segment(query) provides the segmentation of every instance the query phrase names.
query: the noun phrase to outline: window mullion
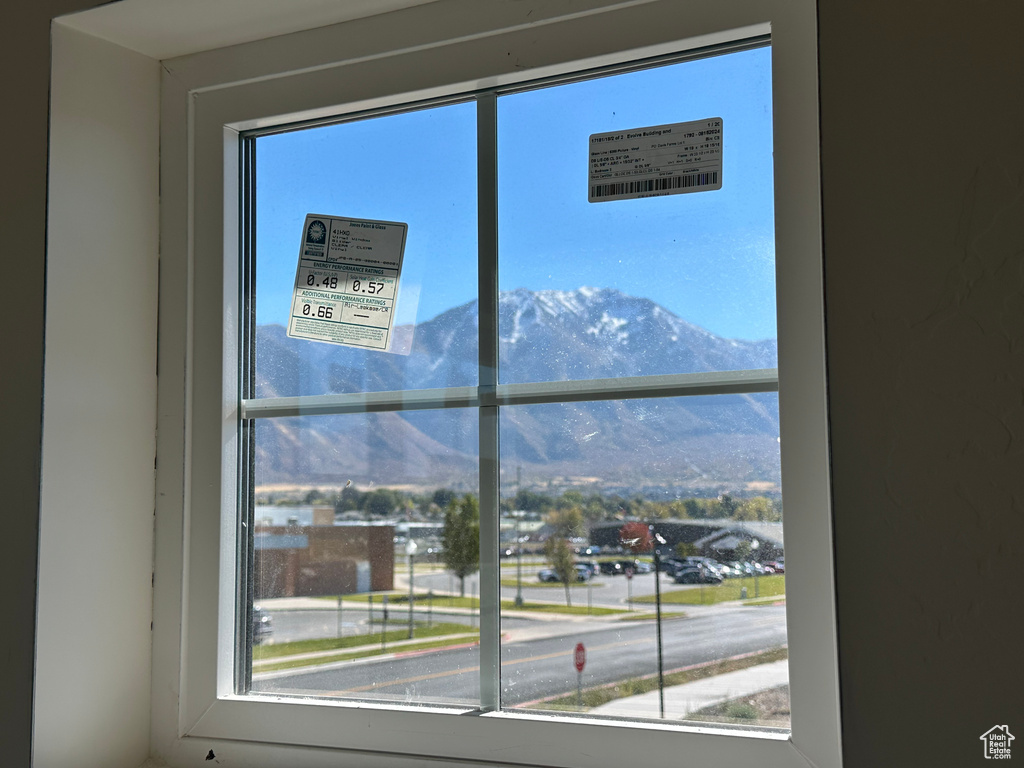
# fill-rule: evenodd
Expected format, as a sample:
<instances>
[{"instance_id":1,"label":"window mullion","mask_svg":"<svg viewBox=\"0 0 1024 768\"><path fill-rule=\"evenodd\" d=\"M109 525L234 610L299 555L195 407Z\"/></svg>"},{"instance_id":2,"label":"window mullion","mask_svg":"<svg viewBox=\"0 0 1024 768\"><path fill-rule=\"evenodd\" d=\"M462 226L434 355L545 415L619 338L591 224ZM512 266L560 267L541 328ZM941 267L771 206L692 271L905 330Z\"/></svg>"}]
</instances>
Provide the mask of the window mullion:
<instances>
[{"instance_id":1,"label":"window mullion","mask_svg":"<svg viewBox=\"0 0 1024 768\"><path fill-rule=\"evenodd\" d=\"M499 709L500 679L500 625L499 606L500 596L497 555L498 543L498 502L499 486L498 459L498 410L494 399L498 376L497 186L496 95L491 91L477 97L478 272L479 384L480 392L479 431L480 515L480 702L483 712Z\"/></svg>"},{"instance_id":2,"label":"window mullion","mask_svg":"<svg viewBox=\"0 0 1024 768\"><path fill-rule=\"evenodd\" d=\"M252 666L254 579L254 559L253 520L255 504L255 446L256 428L254 420L241 418L239 422L238 461L239 479L237 491L237 570L235 613L240 625L236 631L236 644L234 678L236 693L245 693L251 688ZM254 397L256 386L256 203L256 141L247 137L239 142L239 163L243 193L240 197L239 240L242 246L240 265L239 306L242 310L239 326L240 336L239 401Z\"/></svg>"}]
</instances>

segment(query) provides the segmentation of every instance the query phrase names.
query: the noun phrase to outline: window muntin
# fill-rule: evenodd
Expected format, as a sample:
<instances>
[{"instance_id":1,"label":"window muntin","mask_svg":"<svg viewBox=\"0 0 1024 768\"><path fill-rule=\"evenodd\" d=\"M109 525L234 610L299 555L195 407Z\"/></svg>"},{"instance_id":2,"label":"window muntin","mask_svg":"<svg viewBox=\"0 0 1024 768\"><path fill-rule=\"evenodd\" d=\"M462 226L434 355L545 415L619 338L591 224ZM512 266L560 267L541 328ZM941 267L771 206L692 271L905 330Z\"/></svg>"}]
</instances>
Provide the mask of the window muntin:
<instances>
[{"instance_id":1,"label":"window muntin","mask_svg":"<svg viewBox=\"0 0 1024 768\"><path fill-rule=\"evenodd\" d=\"M447 597L442 574L422 570L446 563L444 555L421 559L418 594L396 594L416 554L395 547L387 579L364 562L361 578L353 568L365 529L338 530L342 517L358 519L352 525L416 520L439 527L442 516L473 499L493 528L502 497L546 486L552 509L589 487L603 497L605 529L624 515L635 521L687 515L682 501L739 495L732 512L759 486L776 499L757 496L767 508L779 509L778 407L774 394L775 345L726 340L679 319L635 335L631 353L615 356L628 321L613 317L611 336L594 327L538 343L539 333L524 332L524 306L557 317L559 305L568 310L557 322L570 328L580 304L604 305L603 320L632 301L657 319L672 314L622 290L660 289L667 298L712 271L720 276L703 290L706 308L735 301L736 283L767 295L740 319L718 309L725 322L773 331L773 281L757 279L772 262L771 214L769 49L757 48L497 97L497 191L499 231L511 230L498 244L498 287L509 273L528 280L558 261L571 261L560 280L588 276L611 283L569 291L517 289L498 293L497 319L477 316L485 301L466 301L406 327L395 352L386 354L287 339L273 320L286 308L294 255L282 247L309 210L379 219L412 220L404 291L413 305L397 311L414 318L419 299L425 308L475 295L477 268L467 268L468 233L478 222L465 197L476 187L464 178L472 166L464 156L474 101L254 138L256 181L256 312L255 398L245 400L247 414L257 415L278 394L300 395L279 408L279 414L298 413L316 397L323 416L256 420L254 484L246 495L251 506L270 501L294 503L301 497L274 484L300 484L320 523L290 518L288 506L255 508L253 600L262 602L260 617L283 606L292 625L297 597L335 598L339 613L357 618L358 650L342 652L344 621L332 633L306 604L308 633L327 634L320 670L293 639L274 649L253 646L251 682L242 681L242 691L435 705L480 703L481 659L497 650L485 626L479 653L463 632L450 629L452 650L423 651L423 599L442 625L453 614L475 632L495 595L512 598L508 580L488 596L482 587L494 578L494 540L485 539L468 579L477 607ZM665 105L664 95L690 89L706 101L689 106L735 123L735 151L757 170L730 159L725 171L736 179L723 191L593 205L585 201L587 135L630 122L684 122L697 116ZM510 403L530 394L532 380L586 379L596 402L579 401L575 391L548 385L542 404L503 407L499 431L475 428L486 412L453 407L441 393L427 410L412 404L407 395L474 381L479 349L499 351L498 378ZM509 640L501 642L502 690L498 706L550 710L560 674ZM681 374L752 370L764 369L761 383L740 394L680 398ZM607 645L645 656L638 665L615 673L608 665L592 679L623 683L648 676L656 655L646 631L606 628ZM476 457L491 455L506 482L515 466L516 486L495 489L496 499L476 483ZM389 620L408 615L409 646L372 629L374 594L380 619L390 596ZM561 175L551 172L568 147L538 135L540 122L579 147ZM759 652L775 652L785 645L785 617L776 609L775 634ZM499 621L507 639L520 636L510 628L530 618L506 606ZM379 391L387 413L361 413L360 393ZM364 659L376 657L377 637L399 654L366 670ZM566 120L557 107L561 93L569 105L588 105L589 113ZM668 670L685 665L677 638L666 645ZM532 220L550 236L525 242L520 219ZM728 373L701 392L730 392L738 377ZM724 82L741 92L722 106L714 102ZM655 574L637 581L638 605L648 597ZM548 191L530 198L523 180L532 176ZM416 539L411 521L394 536L396 544ZM492 255L483 248L477 269L494 274ZM430 501L445 490L455 498L449 511ZM658 399L638 399L651 380L661 387ZM725 656L744 644L723 638L717 645ZM532 578L547 563L533 554L527 569ZM629 360L628 366L595 364L591 358ZM390 508L372 510L384 493L391 493ZM528 348L529 372L513 354ZM316 166L319 181L295 182ZM690 253L702 246L717 249L711 258ZM610 111L617 116L612 126L594 116ZM707 647L699 662L721 662ZM674 556L673 542L657 551L665 559ZM402 647L418 651L417 660L404 659ZM574 631L565 624L557 647ZM468 386L478 405L486 399ZM668 245L672 233L685 243Z\"/></svg>"}]
</instances>

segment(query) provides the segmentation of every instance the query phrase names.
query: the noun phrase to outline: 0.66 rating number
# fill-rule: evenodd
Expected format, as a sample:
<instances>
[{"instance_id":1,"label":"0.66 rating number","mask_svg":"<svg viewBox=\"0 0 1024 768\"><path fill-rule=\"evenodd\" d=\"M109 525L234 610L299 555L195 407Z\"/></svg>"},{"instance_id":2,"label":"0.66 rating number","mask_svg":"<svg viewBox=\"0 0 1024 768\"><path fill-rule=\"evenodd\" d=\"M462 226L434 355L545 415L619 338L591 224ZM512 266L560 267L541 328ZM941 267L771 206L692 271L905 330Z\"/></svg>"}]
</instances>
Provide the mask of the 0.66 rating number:
<instances>
[{"instance_id":1,"label":"0.66 rating number","mask_svg":"<svg viewBox=\"0 0 1024 768\"><path fill-rule=\"evenodd\" d=\"M302 306L302 312L303 316L314 317L325 319L332 319L333 315L333 306L316 305L308 303L304 303Z\"/></svg>"}]
</instances>

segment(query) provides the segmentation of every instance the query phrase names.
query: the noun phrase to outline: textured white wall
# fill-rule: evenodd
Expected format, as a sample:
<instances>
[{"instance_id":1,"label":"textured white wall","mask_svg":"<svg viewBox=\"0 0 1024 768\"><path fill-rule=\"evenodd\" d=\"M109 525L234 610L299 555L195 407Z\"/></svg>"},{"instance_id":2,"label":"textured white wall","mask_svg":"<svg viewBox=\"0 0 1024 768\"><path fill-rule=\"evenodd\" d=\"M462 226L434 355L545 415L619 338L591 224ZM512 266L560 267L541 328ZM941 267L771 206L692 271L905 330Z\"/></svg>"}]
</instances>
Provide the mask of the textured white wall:
<instances>
[{"instance_id":1,"label":"textured white wall","mask_svg":"<svg viewBox=\"0 0 1024 768\"><path fill-rule=\"evenodd\" d=\"M57 25L53 31L44 408L33 763L43 768L135 766L148 756L152 548L154 493L158 247L158 62Z\"/></svg>"},{"instance_id":2,"label":"textured white wall","mask_svg":"<svg viewBox=\"0 0 1024 768\"><path fill-rule=\"evenodd\" d=\"M820 0L821 124L825 262L841 674L847 766L966 766L984 763L979 735L1005 722L1024 745L1024 667L1019 658L1024 611L1019 585L1024 552L1024 98L1023 4L1016 0L977 3Z\"/></svg>"}]
</instances>

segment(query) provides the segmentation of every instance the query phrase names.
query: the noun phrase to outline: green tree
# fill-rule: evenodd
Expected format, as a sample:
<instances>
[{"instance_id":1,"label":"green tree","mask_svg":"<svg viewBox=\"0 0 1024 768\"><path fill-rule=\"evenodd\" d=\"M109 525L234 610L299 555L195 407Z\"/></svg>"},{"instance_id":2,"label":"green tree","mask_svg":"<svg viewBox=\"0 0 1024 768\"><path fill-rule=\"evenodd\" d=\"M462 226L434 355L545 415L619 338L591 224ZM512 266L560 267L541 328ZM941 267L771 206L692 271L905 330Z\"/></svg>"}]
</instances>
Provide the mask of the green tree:
<instances>
[{"instance_id":1,"label":"green tree","mask_svg":"<svg viewBox=\"0 0 1024 768\"><path fill-rule=\"evenodd\" d=\"M675 553L680 558L684 558L696 556L698 552L697 548L692 542L678 542L675 547Z\"/></svg>"},{"instance_id":2,"label":"green tree","mask_svg":"<svg viewBox=\"0 0 1024 768\"><path fill-rule=\"evenodd\" d=\"M527 489L519 489L515 496L515 509L537 512L545 512L553 506L553 501L549 496L531 491Z\"/></svg>"},{"instance_id":3,"label":"green tree","mask_svg":"<svg viewBox=\"0 0 1024 768\"><path fill-rule=\"evenodd\" d=\"M453 497L449 502L445 515L441 541L443 549L442 558L446 568L460 580L460 596L465 596L464 579L479 570L480 526L479 504L475 496L467 493L460 501Z\"/></svg>"},{"instance_id":4,"label":"green tree","mask_svg":"<svg viewBox=\"0 0 1024 768\"><path fill-rule=\"evenodd\" d=\"M577 490L566 490L556 502L556 508L563 509L573 507L581 507L585 501L582 493Z\"/></svg>"},{"instance_id":5,"label":"green tree","mask_svg":"<svg viewBox=\"0 0 1024 768\"><path fill-rule=\"evenodd\" d=\"M673 500L667 504L668 515L672 518L677 519L685 519L689 517L688 507L683 501L677 500Z\"/></svg>"},{"instance_id":6,"label":"green tree","mask_svg":"<svg viewBox=\"0 0 1024 768\"><path fill-rule=\"evenodd\" d=\"M340 513L345 511L356 510L361 508L363 496L366 495L359 491L354 487L347 485L340 493L335 504L335 512Z\"/></svg>"},{"instance_id":7,"label":"green tree","mask_svg":"<svg viewBox=\"0 0 1024 768\"><path fill-rule=\"evenodd\" d=\"M738 520L776 522L781 520L781 515L776 509L770 500L763 496L759 496L744 501L735 512L734 517Z\"/></svg>"},{"instance_id":8,"label":"green tree","mask_svg":"<svg viewBox=\"0 0 1024 768\"><path fill-rule=\"evenodd\" d=\"M728 493L723 493L717 498L721 508L721 514L715 516L728 517L733 517L739 505L737 501Z\"/></svg>"},{"instance_id":9,"label":"green tree","mask_svg":"<svg viewBox=\"0 0 1024 768\"><path fill-rule=\"evenodd\" d=\"M583 536L585 532L584 517L581 509L578 505L550 511L544 521L553 528L553 536L559 538L569 538Z\"/></svg>"},{"instance_id":10,"label":"green tree","mask_svg":"<svg viewBox=\"0 0 1024 768\"><path fill-rule=\"evenodd\" d=\"M372 517L384 517L389 516L404 502L404 494L389 488L380 488L367 493L363 500L362 509Z\"/></svg>"},{"instance_id":11,"label":"green tree","mask_svg":"<svg viewBox=\"0 0 1024 768\"><path fill-rule=\"evenodd\" d=\"M749 560L752 550L751 542L744 540L738 543L734 549L734 557L740 561L745 561Z\"/></svg>"},{"instance_id":12,"label":"green tree","mask_svg":"<svg viewBox=\"0 0 1024 768\"><path fill-rule=\"evenodd\" d=\"M447 509L452 500L457 498L456 494L453 490L446 488L439 488L434 491L432 495L432 502L442 509Z\"/></svg>"},{"instance_id":13,"label":"green tree","mask_svg":"<svg viewBox=\"0 0 1024 768\"><path fill-rule=\"evenodd\" d=\"M572 549L566 539L556 536L551 536L545 543L545 554L547 561L556 574L558 578L564 585L567 606L571 607L570 587L570 581L574 581L576 577L576 571Z\"/></svg>"}]
</instances>

